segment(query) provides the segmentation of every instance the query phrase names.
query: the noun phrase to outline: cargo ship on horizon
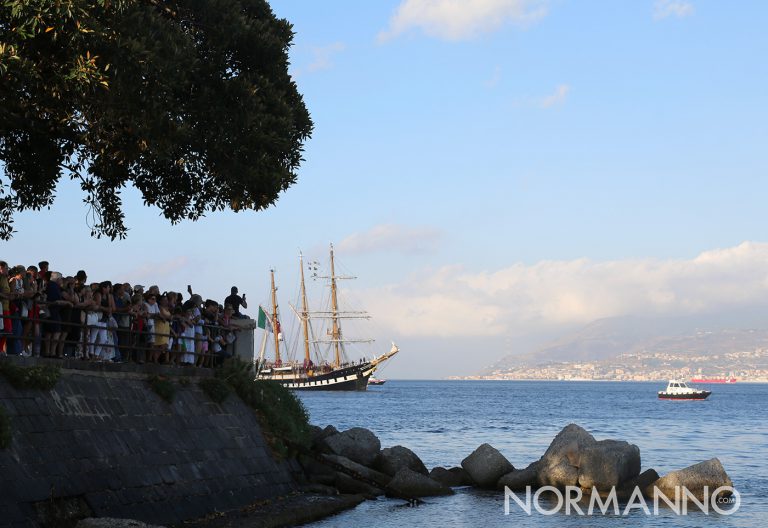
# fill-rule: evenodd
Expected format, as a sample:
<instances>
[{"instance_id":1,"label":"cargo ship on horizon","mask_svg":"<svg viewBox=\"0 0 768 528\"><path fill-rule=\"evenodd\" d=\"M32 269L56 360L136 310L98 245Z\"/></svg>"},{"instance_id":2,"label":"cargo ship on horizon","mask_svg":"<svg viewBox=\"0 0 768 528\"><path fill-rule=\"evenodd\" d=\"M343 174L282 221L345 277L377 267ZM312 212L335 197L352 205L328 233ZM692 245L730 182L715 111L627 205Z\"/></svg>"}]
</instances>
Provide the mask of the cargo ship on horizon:
<instances>
[{"instance_id":1,"label":"cargo ship on horizon","mask_svg":"<svg viewBox=\"0 0 768 528\"><path fill-rule=\"evenodd\" d=\"M734 377L728 377L726 378L692 378L690 381L694 383L737 383L737 379Z\"/></svg>"}]
</instances>

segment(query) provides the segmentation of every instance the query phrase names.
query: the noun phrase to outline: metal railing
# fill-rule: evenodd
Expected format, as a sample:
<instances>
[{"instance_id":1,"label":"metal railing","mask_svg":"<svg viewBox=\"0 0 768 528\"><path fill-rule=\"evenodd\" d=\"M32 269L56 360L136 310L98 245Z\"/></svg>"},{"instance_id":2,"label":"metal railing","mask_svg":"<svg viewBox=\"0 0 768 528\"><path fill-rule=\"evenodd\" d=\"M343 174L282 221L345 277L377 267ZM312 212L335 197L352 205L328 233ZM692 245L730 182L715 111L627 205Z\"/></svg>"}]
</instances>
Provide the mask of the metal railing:
<instances>
[{"instance_id":1,"label":"metal railing","mask_svg":"<svg viewBox=\"0 0 768 528\"><path fill-rule=\"evenodd\" d=\"M226 336L230 333L234 335L242 329L236 326L225 326L202 323L193 325L208 330L208 334L195 332L193 336L152 331L148 322L150 318L157 322L160 318L139 316L128 313L114 313L109 316L116 324L109 324L109 318L96 324L40 316L37 308L50 306L54 303L41 303L35 302L28 316L21 316L18 312L1 316L12 321L12 330L8 334L0 324L0 341L5 342L6 352L10 354L27 352L31 355L54 358L72 357L87 360L97 360L180 364L184 356L190 356L194 361L184 363L206 367L214 367L224 358L232 355L233 351L226 352L229 347L234 347L234 341L227 342ZM120 325L117 318L128 318L129 326ZM79 308L58 306L66 310L79 310L81 314L86 312ZM171 316L168 323L181 320L176 316ZM103 349L112 349L112 354L102 354ZM13 328L13 321L19 321L20 327ZM153 343L158 340L165 342L159 345ZM185 349L192 342L192 350ZM72 334L76 329L77 337L73 338ZM217 344L221 350L215 350Z\"/></svg>"}]
</instances>

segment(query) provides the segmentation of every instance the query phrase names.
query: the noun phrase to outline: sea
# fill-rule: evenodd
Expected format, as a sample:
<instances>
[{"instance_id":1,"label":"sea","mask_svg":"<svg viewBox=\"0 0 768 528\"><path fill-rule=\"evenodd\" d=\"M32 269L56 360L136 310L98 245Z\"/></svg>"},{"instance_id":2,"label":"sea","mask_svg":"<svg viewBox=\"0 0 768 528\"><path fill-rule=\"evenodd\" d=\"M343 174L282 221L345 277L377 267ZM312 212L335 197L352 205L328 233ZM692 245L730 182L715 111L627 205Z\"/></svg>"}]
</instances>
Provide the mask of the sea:
<instances>
[{"instance_id":1,"label":"sea","mask_svg":"<svg viewBox=\"0 0 768 528\"><path fill-rule=\"evenodd\" d=\"M653 467L661 475L715 457L721 461L741 498L737 509L731 514L720 514L710 508L707 513L692 507L684 516L662 506L655 516L652 501L647 502L651 515L636 507L625 513L623 503L618 516L611 510L603 515L596 507L591 516L578 513L561 509L552 514L539 513L534 506L530 514L510 499L507 515L502 491L483 491L468 487L458 488L453 496L425 498L422 504L411 506L401 500L382 498L366 501L356 508L308 525L314 527L539 527L704 527L768 527L768 384L717 384L708 386L713 392L707 401L666 401L657 399L657 391L665 388L666 383L628 382L492 381L388 381L383 386L372 386L365 392L298 392L314 425L334 425L339 431L353 427L367 427L379 437L383 447L402 445L414 451L428 468L460 466L461 461L482 443L490 443L518 469L539 458L562 427L575 422L599 439L620 439L637 445L641 450L642 470ZM556 503L541 499L541 511L551 512Z\"/></svg>"}]
</instances>

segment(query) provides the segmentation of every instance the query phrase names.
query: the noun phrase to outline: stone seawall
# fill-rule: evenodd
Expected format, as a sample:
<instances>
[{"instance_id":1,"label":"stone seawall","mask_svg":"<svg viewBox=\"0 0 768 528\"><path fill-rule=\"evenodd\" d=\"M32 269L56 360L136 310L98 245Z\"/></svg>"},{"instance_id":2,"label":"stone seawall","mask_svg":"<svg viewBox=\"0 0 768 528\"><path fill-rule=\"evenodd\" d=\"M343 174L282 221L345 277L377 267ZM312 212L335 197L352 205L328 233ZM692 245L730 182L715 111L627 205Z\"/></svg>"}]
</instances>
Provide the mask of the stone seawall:
<instances>
[{"instance_id":1,"label":"stone seawall","mask_svg":"<svg viewBox=\"0 0 768 528\"><path fill-rule=\"evenodd\" d=\"M261 499L291 492L295 487L288 463L275 461L269 450L254 412L233 394L222 404L213 403L192 377L186 386L177 385L177 392L172 404L161 399L148 385L146 372L127 372L118 365L84 367L80 364L62 370L61 377L52 391L14 389L0 375L0 404L10 418L12 437L10 448L0 449L0 526L41 526L44 511L55 503L87 511L94 516L129 518L157 524L172 524L218 511L235 509Z\"/></svg>"}]
</instances>

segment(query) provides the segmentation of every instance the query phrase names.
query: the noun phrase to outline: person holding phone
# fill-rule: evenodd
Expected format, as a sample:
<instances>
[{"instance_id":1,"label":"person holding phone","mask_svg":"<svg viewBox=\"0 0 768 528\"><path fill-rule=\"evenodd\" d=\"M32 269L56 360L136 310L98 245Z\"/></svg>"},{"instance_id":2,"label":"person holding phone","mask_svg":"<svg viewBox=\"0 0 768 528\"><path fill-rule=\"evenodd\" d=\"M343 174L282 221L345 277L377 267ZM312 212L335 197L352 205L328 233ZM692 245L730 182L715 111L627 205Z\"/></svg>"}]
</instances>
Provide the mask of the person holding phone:
<instances>
[{"instance_id":1,"label":"person holding phone","mask_svg":"<svg viewBox=\"0 0 768 528\"><path fill-rule=\"evenodd\" d=\"M247 308L246 295L240 296L238 294L238 289L235 285L231 289L231 293L224 301L224 306L230 305L234 311L233 317L240 318L246 318L248 317L240 312L240 307Z\"/></svg>"}]
</instances>

